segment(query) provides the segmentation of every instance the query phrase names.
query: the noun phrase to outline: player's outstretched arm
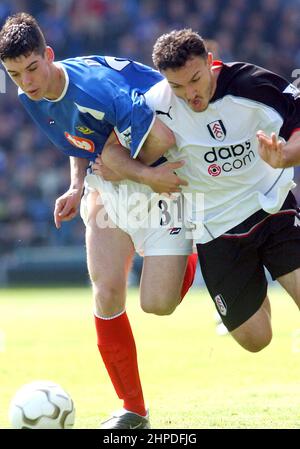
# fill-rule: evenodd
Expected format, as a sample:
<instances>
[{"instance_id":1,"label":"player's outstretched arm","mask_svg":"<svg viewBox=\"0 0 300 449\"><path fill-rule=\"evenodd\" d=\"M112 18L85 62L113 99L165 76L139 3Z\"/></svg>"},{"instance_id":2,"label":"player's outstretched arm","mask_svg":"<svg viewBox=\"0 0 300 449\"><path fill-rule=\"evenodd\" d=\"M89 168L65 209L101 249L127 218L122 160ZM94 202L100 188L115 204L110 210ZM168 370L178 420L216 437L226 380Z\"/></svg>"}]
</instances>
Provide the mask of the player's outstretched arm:
<instances>
[{"instance_id":1,"label":"player's outstretched arm","mask_svg":"<svg viewBox=\"0 0 300 449\"><path fill-rule=\"evenodd\" d=\"M285 168L293 166L300 165L300 131L294 132L286 143L276 137L275 133L270 134L272 136L268 136L261 130L257 132L257 136L259 143L259 153L262 159L274 168Z\"/></svg>"},{"instance_id":2,"label":"player's outstretched arm","mask_svg":"<svg viewBox=\"0 0 300 449\"><path fill-rule=\"evenodd\" d=\"M54 216L54 220L56 228L59 229L61 226L61 222L65 221L69 221L73 219L77 214L83 191L84 183L84 179L86 174L86 170L89 162L85 159L73 157L70 157L70 186L68 190L61 196L57 199L55 203Z\"/></svg>"}]
</instances>

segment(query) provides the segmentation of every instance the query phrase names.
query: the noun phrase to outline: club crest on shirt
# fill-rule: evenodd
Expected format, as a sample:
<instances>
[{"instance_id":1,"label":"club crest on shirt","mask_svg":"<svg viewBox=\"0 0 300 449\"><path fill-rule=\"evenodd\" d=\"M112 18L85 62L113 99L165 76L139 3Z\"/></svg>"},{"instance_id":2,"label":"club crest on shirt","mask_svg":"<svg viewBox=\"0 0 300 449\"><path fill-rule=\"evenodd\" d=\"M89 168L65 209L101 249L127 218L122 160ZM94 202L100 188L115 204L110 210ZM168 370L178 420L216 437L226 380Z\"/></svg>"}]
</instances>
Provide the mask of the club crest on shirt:
<instances>
[{"instance_id":1,"label":"club crest on shirt","mask_svg":"<svg viewBox=\"0 0 300 449\"><path fill-rule=\"evenodd\" d=\"M225 139L226 135L226 130L222 120L217 120L207 124L207 126L210 134L215 140L219 141L223 141Z\"/></svg>"}]
</instances>

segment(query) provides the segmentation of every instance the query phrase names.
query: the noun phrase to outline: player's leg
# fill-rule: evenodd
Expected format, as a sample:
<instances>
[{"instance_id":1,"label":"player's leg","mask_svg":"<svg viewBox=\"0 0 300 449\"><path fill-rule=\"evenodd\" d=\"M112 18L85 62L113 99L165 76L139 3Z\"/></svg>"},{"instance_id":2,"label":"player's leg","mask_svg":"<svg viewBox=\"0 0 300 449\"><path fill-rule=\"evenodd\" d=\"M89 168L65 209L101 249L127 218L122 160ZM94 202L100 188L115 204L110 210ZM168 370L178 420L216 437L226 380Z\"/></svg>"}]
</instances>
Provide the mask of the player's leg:
<instances>
[{"instance_id":1,"label":"player's leg","mask_svg":"<svg viewBox=\"0 0 300 449\"><path fill-rule=\"evenodd\" d=\"M150 221L150 226L142 232L133 234L133 239L137 250L141 250L144 254L144 260L140 288L140 293L141 307L145 312L152 313L159 315L167 315L172 313L181 301L193 283L197 265L197 254L192 254L193 250L192 245L192 237L189 230L185 225L182 212L183 208L183 197L179 196L175 201L157 195L155 201L152 201L152 207L149 213Z\"/></svg>"},{"instance_id":2,"label":"player's leg","mask_svg":"<svg viewBox=\"0 0 300 449\"><path fill-rule=\"evenodd\" d=\"M281 231L275 234L276 244L270 249L265 257L265 263L273 278L277 280L294 300L299 309L300 307L300 229L294 221L299 219L295 216L288 216L288 215L273 220L274 222L274 226L282 226L285 221L285 225Z\"/></svg>"},{"instance_id":3,"label":"player's leg","mask_svg":"<svg viewBox=\"0 0 300 449\"><path fill-rule=\"evenodd\" d=\"M127 277L131 264L134 253L134 248L131 239L128 234L116 227L108 217L104 224L100 223L101 217L106 214L98 192L91 192L87 197L87 203L88 215L86 227L87 261L90 278L92 283L96 314L105 317L116 315L124 311L126 299Z\"/></svg>"},{"instance_id":4,"label":"player's leg","mask_svg":"<svg viewBox=\"0 0 300 449\"><path fill-rule=\"evenodd\" d=\"M220 237L210 242L197 246L200 264L204 280L218 312L224 324L236 341L247 350L253 352L260 351L270 343L272 336L270 304L267 295L267 281L265 275L264 268L255 245L248 241L235 238L226 238Z\"/></svg>"},{"instance_id":5,"label":"player's leg","mask_svg":"<svg viewBox=\"0 0 300 449\"><path fill-rule=\"evenodd\" d=\"M187 256L181 255L175 255L171 256L145 256L143 266L140 288L140 295L141 307L145 312L152 313L159 315L167 315L173 312L181 300L181 292L187 265Z\"/></svg>"},{"instance_id":6,"label":"player's leg","mask_svg":"<svg viewBox=\"0 0 300 449\"><path fill-rule=\"evenodd\" d=\"M192 253L194 254L189 254L187 258L187 263L180 292L179 304L181 302L193 284L195 277L197 267L198 263L198 257L196 253Z\"/></svg>"},{"instance_id":7,"label":"player's leg","mask_svg":"<svg viewBox=\"0 0 300 449\"><path fill-rule=\"evenodd\" d=\"M267 286L263 268L265 266L271 274L273 279L277 279L293 298L299 307L300 303L300 229L298 225L298 212L295 198L290 191L280 211L273 215L269 215L263 211L259 211L229 232L207 245L201 245L198 249L199 256L203 270L210 286L212 295L220 313L224 313L223 321L237 341L243 346L251 351L258 351L268 344L272 336L271 326L270 305L266 294ZM219 257L223 264L223 268L218 261ZM226 306L227 296L229 307ZM235 311L233 315L230 310ZM206 251L208 245L208 254Z\"/></svg>"},{"instance_id":8,"label":"player's leg","mask_svg":"<svg viewBox=\"0 0 300 449\"><path fill-rule=\"evenodd\" d=\"M187 293L193 283L198 262L196 253L188 256L183 255L155 256L145 256L143 266L140 287L140 295L141 307L145 312L160 315L168 315L172 313Z\"/></svg>"},{"instance_id":9,"label":"player's leg","mask_svg":"<svg viewBox=\"0 0 300 449\"><path fill-rule=\"evenodd\" d=\"M233 337L242 347L251 352L257 352L261 350L265 347L270 343L272 338L271 315L271 311L269 299L270 298L266 297L261 307L245 322L235 329L230 332Z\"/></svg>"},{"instance_id":10,"label":"player's leg","mask_svg":"<svg viewBox=\"0 0 300 449\"><path fill-rule=\"evenodd\" d=\"M281 276L277 278L278 281L285 289L294 300L298 307L299 309L300 307L300 268L297 268L297 269L285 275Z\"/></svg>"},{"instance_id":11,"label":"player's leg","mask_svg":"<svg viewBox=\"0 0 300 449\"><path fill-rule=\"evenodd\" d=\"M264 259L263 262L271 274L273 279L277 279L278 281L294 300L300 309L300 238L299 215L299 211L296 200L291 191L285 201L283 208L286 213L278 214L270 219L270 225L272 232L269 245L263 255Z\"/></svg>"},{"instance_id":12,"label":"player's leg","mask_svg":"<svg viewBox=\"0 0 300 449\"><path fill-rule=\"evenodd\" d=\"M116 392L119 398L123 399L125 409L140 415L146 415L144 400L139 376L135 343L125 308L127 275L134 252L133 244L129 236L119 228L113 227L102 228L98 218L104 215L103 204L99 203L99 195L96 191L88 194L87 203L86 238L88 267L93 289L95 305L95 321L99 350ZM111 428L119 428L124 426L124 420L120 423L119 417L113 417L107 425ZM125 426L130 425L126 421Z\"/></svg>"}]
</instances>

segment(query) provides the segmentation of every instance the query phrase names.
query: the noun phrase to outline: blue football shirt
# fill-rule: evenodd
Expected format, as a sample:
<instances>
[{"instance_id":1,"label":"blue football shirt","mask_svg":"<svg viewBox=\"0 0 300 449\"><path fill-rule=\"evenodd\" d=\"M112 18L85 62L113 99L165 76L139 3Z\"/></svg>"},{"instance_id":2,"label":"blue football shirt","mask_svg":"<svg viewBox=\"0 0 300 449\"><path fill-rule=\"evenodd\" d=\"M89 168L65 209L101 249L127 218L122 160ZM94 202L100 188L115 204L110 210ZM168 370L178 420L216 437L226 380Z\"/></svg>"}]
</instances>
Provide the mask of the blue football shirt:
<instances>
[{"instance_id":1,"label":"blue football shirt","mask_svg":"<svg viewBox=\"0 0 300 449\"><path fill-rule=\"evenodd\" d=\"M66 81L65 87L60 97L55 100L42 99L38 101L32 100L19 88L19 98L32 118L54 144L68 156L85 158L93 161L101 152L108 137L114 129L122 135L128 146L133 157L137 155L154 121L154 113L147 105L143 94L163 78L159 73L151 68L136 62L119 58L98 56L97 55L67 59L56 63L64 70Z\"/></svg>"}]
</instances>

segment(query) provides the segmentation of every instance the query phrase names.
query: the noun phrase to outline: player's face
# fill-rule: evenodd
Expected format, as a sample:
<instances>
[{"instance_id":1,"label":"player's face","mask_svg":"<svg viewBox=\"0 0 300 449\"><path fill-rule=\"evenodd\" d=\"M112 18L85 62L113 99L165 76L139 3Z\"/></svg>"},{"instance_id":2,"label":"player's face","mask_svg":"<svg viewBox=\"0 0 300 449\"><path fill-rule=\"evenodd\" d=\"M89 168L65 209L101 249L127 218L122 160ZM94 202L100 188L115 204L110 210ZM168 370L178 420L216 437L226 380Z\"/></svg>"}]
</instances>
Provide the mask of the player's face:
<instances>
[{"instance_id":1,"label":"player's face","mask_svg":"<svg viewBox=\"0 0 300 449\"><path fill-rule=\"evenodd\" d=\"M185 65L177 69L166 69L163 73L176 96L183 99L194 112L201 112L207 109L210 100L214 93L216 85L216 80L212 70L212 54L209 52L207 59L199 56L194 56L188 60Z\"/></svg>"},{"instance_id":2,"label":"player's face","mask_svg":"<svg viewBox=\"0 0 300 449\"><path fill-rule=\"evenodd\" d=\"M34 52L27 56L22 56L12 59L4 59L3 64L7 72L16 85L21 88L30 99L36 101L41 99L46 96L50 85L51 87L51 64L53 61L53 51L48 46L43 56Z\"/></svg>"}]
</instances>

